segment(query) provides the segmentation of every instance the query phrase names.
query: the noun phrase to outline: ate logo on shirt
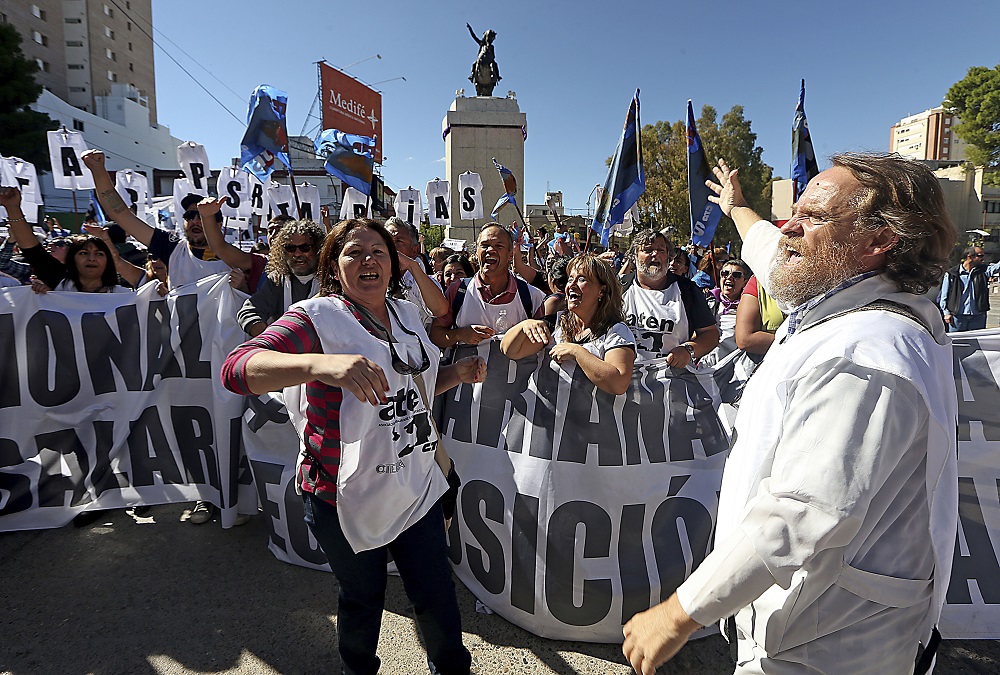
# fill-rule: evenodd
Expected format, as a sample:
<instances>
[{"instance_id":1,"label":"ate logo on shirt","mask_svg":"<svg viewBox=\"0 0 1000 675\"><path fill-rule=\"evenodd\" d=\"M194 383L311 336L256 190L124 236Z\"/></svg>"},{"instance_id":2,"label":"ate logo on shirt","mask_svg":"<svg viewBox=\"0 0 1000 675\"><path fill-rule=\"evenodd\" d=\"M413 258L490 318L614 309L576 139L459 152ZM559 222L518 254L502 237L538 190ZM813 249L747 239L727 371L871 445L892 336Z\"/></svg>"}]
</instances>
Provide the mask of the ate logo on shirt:
<instances>
[{"instance_id":1,"label":"ate logo on shirt","mask_svg":"<svg viewBox=\"0 0 1000 675\"><path fill-rule=\"evenodd\" d=\"M675 323L672 319L660 318L640 312L636 314L626 314L625 323L632 328L641 349L652 353L659 354L663 347L663 335L673 331ZM642 329L651 329L645 331Z\"/></svg>"},{"instance_id":2,"label":"ate logo on shirt","mask_svg":"<svg viewBox=\"0 0 1000 675\"><path fill-rule=\"evenodd\" d=\"M409 418L403 428L404 433L415 435L414 442L403 447L397 455L401 458L418 449L422 452L428 452L435 449L436 443L430 441L432 427L426 410L414 415L412 414L420 402L419 394L413 389L399 389L396 394L387 398L387 402L380 408L378 415L382 422L380 426L392 426L393 441L399 441L402 435L396 430L395 421Z\"/></svg>"}]
</instances>

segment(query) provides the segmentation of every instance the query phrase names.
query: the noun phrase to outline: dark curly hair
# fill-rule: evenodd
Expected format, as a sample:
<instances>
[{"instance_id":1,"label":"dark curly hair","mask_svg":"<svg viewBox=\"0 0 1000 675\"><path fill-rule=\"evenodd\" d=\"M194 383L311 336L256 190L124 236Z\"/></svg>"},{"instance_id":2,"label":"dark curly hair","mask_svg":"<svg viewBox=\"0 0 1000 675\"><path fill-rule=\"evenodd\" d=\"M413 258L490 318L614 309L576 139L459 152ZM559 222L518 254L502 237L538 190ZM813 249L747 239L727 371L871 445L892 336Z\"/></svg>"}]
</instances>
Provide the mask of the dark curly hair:
<instances>
[{"instance_id":1,"label":"dark curly hair","mask_svg":"<svg viewBox=\"0 0 1000 675\"><path fill-rule=\"evenodd\" d=\"M384 241L390 254L391 266L391 274L387 294L394 297L402 297L401 280L402 276L398 254L391 236L381 224L372 219L349 219L338 223L327 235L320 251L316 276L320 284L320 295L343 294L342 284L336 278L339 257L355 230L368 228L376 232Z\"/></svg>"},{"instance_id":2,"label":"dark curly hair","mask_svg":"<svg viewBox=\"0 0 1000 675\"><path fill-rule=\"evenodd\" d=\"M284 251L284 246L293 235L304 235L309 238L318 255L321 246L326 235L325 227L311 220L289 220L284 223L271 242L265 272L272 281L280 284L290 273L288 262L289 255Z\"/></svg>"},{"instance_id":3,"label":"dark curly hair","mask_svg":"<svg viewBox=\"0 0 1000 675\"><path fill-rule=\"evenodd\" d=\"M956 239L956 230L945 206L942 192L937 179L929 168L919 162L907 159L897 154L865 153L842 153L831 157L832 165L847 168L863 186L850 201L858 215L855 227L874 230L887 225L900 239L888 252L884 273L903 291L921 295L938 283L947 269L950 255Z\"/></svg>"}]
</instances>

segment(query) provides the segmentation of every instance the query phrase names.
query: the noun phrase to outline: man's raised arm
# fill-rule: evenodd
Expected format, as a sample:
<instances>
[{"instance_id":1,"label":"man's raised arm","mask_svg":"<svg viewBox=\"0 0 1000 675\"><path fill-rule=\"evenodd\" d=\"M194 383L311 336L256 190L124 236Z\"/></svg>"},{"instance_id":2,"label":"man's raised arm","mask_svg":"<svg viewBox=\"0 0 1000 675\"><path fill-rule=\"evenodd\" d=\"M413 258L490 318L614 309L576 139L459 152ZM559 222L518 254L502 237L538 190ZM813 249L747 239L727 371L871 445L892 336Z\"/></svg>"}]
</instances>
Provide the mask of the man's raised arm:
<instances>
[{"instance_id":1,"label":"man's raised arm","mask_svg":"<svg viewBox=\"0 0 1000 675\"><path fill-rule=\"evenodd\" d=\"M221 212L221 207L229 199L225 196L217 199L206 198L197 204L197 209L201 216L202 227L209 246L218 257L231 267L238 268L246 272L250 272L253 261L253 255L248 253L226 241L221 228L221 224L217 222L216 215Z\"/></svg>"},{"instance_id":2,"label":"man's raised arm","mask_svg":"<svg viewBox=\"0 0 1000 675\"><path fill-rule=\"evenodd\" d=\"M107 216L123 228L126 232L144 245L149 247L154 229L134 214L124 202L116 190L110 176L105 167L105 156L102 151L93 149L82 154L81 158L84 163L91 171L93 175L98 199Z\"/></svg>"},{"instance_id":3,"label":"man's raised arm","mask_svg":"<svg viewBox=\"0 0 1000 675\"><path fill-rule=\"evenodd\" d=\"M738 177L738 169L730 170L727 164L723 159L719 159L717 166L712 169L718 183L706 179L706 184L715 194L708 197L710 201L719 204L724 215L733 219L741 238L745 239L748 231L756 223L763 220L748 204L743 196Z\"/></svg>"}]
</instances>

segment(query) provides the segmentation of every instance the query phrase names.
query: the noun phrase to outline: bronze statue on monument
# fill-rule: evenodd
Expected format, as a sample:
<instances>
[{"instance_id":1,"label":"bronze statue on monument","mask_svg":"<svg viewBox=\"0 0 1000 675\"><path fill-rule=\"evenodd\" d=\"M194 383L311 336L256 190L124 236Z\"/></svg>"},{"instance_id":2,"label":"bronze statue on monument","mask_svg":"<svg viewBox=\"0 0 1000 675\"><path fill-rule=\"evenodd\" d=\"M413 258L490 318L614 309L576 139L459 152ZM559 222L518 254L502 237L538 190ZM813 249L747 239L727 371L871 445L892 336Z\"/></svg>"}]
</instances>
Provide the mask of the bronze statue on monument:
<instances>
[{"instance_id":1,"label":"bronze statue on monument","mask_svg":"<svg viewBox=\"0 0 1000 675\"><path fill-rule=\"evenodd\" d=\"M493 44L496 34L493 30L487 30L483 35L482 39L478 38L471 25L467 23L467 27L473 40L479 45L480 49L477 59L472 66L472 70L469 79L475 85L477 96L492 96L494 87L502 79L495 61Z\"/></svg>"}]
</instances>

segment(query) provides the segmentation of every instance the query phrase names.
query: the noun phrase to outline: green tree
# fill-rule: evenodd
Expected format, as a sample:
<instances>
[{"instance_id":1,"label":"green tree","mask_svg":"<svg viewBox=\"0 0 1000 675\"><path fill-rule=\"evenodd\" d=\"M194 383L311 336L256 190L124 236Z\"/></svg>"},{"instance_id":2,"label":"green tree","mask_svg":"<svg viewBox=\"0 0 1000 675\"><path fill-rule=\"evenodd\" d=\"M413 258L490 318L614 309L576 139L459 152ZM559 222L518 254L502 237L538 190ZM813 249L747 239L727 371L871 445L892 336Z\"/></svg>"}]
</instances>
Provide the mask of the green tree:
<instances>
[{"instance_id":1,"label":"green tree","mask_svg":"<svg viewBox=\"0 0 1000 675\"><path fill-rule=\"evenodd\" d=\"M953 127L954 132L965 141L971 144L966 150L967 158L976 165L985 167L984 182L995 185L1000 184L1000 112L1000 65L992 69L980 66L971 67L966 76L950 88L943 104L950 112L959 116L962 121Z\"/></svg>"},{"instance_id":2,"label":"green tree","mask_svg":"<svg viewBox=\"0 0 1000 675\"><path fill-rule=\"evenodd\" d=\"M35 165L37 171L48 171L50 167L45 131L57 129L58 125L46 114L31 110L28 106L36 100L43 88L34 81L34 74L38 71L37 63L26 59L20 47L21 38L16 29L8 24L0 24L0 130L0 153L6 156L17 156Z\"/></svg>"},{"instance_id":3,"label":"green tree","mask_svg":"<svg viewBox=\"0 0 1000 675\"><path fill-rule=\"evenodd\" d=\"M643 159L646 173L646 190L637 204L642 225L658 228L674 227L673 240L680 245L690 240L690 221L687 182L687 149L685 123L681 120L673 123L662 121L642 126ZM714 106L704 105L696 123L707 157L712 161L721 157L740 170L740 178L747 200L756 211L766 216L770 214L772 169L762 161L762 148L756 145L757 138L744 114L744 107L737 105L725 114L720 126ZM738 246L740 240L733 221L724 217L720 222L715 238L716 244L722 246L731 241Z\"/></svg>"}]
</instances>

